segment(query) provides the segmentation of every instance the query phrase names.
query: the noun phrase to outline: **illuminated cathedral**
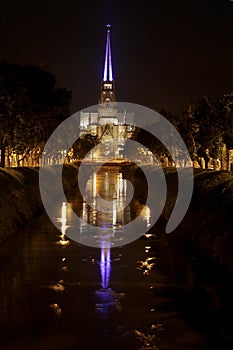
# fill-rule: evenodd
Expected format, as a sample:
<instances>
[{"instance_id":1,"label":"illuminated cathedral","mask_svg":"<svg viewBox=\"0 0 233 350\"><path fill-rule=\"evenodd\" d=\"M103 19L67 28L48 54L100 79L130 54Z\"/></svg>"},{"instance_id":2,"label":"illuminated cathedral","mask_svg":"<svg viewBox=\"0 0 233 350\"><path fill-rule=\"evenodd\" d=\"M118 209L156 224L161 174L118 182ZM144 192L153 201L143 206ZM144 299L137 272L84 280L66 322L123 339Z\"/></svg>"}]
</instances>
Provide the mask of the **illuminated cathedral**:
<instances>
[{"instance_id":1,"label":"illuminated cathedral","mask_svg":"<svg viewBox=\"0 0 233 350\"><path fill-rule=\"evenodd\" d=\"M125 141L131 137L134 129L133 122L134 117L132 113L128 113L126 111L119 111L117 107L115 91L115 83L113 71L112 60L110 36L110 31L111 25L107 24L107 31L104 64L103 73L101 83L101 89L98 111L89 113L85 112L81 112L80 119L80 136L81 138L88 134L96 137L99 144L96 150L95 149L89 157L93 160L104 160L104 158L118 159L122 157L121 152L124 149Z\"/></svg>"}]
</instances>

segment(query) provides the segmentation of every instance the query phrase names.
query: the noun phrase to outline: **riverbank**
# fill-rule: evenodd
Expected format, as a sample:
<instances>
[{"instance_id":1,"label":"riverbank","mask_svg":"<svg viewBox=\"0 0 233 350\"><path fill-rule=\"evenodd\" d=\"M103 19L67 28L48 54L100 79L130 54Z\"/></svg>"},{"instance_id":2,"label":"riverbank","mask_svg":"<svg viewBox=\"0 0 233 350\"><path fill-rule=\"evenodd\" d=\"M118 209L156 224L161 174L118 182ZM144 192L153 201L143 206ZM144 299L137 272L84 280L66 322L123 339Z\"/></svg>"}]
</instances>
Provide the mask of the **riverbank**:
<instances>
[{"instance_id":1,"label":"riverbank","mask_svg":"<svg viewBox=\"0 0 233 350\"><path fill-rule=\"evenodd\" d=\"M17 168L0 168L0 245L9 238L20 230L36 216L43 212L43 205L41 199L39 188L39 168L25 167L21 167ZM63 170L63 184L65 193L69 193L75 190L77 191L77 165L64 165ZM55 173L58 166L54 166L47 169Z\"/></svg>"},{"instance_id":2,"label":"riverbank","mask_svg":"<svg viewBox=\"0 0 233 350\"><path fill-rule=\"evenodd\" d=\"M233 173L224 172L196 170L195 174L194 191L191 204L184 219L176 230L168 235L164 234L158 245L162 270L175 282L168 295L172 296L173 303L180 314L196 328L208 335L213 341L213 349L231 349L233 344L233 329L231 320L233 308L232 298L233 288L233 226L232 222L233 202Z\"/></svg>"},{"instance_id":3,"label":"riverbank","mask_svg":"<svg viewBox=\"0 0 233 350\"><path fill-rule=\"evenodd\" d=\"M164 170L167 182L167 197L166 204L158 224L150 231L157 234L161 241L161 249L166 250L166 246L173 246L174 255L167 258L172 261L166 265L173 266L174 258L176 262L180 247L185 245L190 246L190 241L195 248L199 250L200 254L212 260L213 264L220 265L230 272L233 272L233 223L232 219L233 207L233 174L225 171L216 171L210 170L194 169L194 188L191 203L187 212L184 218L178 227L171 234L165 234L165 227L175 203L178 189L177 184L177 174L175 170L168 168ZM147 194L146 181L142 171L136 166L132 166L124 171L126 176L132 181L136 189L140 188L142 190L136 192L137 200L142 203L145 202ZM187 251L187 254L191 253Z\"/></svg>"},{"instance_id":4,"label":"riverbank","mask_svg":"<svg viewBox=\"0 0 233 350\"><path fill-rule=\"evenodd\" d=\"M42 205L39 192L38 181L38 176L39 172L38 168L21 167L12 169L13 168L6 169L0 168L0 240L0 244L2 243L12 235L18 231L39 212L42 211Z\"/></svg>"}]
</instances>

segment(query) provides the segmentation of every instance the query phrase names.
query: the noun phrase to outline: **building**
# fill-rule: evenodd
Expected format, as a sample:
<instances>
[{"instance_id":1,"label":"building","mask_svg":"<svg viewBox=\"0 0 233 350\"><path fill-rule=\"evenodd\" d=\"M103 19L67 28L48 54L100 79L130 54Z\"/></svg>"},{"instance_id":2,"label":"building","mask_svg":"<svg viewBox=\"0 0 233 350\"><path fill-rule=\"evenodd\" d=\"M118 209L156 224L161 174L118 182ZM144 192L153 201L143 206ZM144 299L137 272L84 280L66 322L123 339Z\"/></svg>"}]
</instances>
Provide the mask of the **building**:
<instances>
[{"instance_id":1,"label":"building","mask_svg":"<svg viewBox=\"0 0 233 350\"><path fill-rule=\"evenodd\" d=\"M80 138L81 138L88 134L96 136L99 143L97 149L90 154L89 159L94 160L115 159L122 157L121 152L124 149L125 141L131 137L134 129L133 122L133 113L128 113L125 111L119 111L117 107L115 89L115 83L113 71L111 48L110 31L111 25L109 23L107 27L106 45L104 63L101 85L100 97L98 111L90 113L85 112L81 112L80 119Z\"/></svg>"}]
</instances>

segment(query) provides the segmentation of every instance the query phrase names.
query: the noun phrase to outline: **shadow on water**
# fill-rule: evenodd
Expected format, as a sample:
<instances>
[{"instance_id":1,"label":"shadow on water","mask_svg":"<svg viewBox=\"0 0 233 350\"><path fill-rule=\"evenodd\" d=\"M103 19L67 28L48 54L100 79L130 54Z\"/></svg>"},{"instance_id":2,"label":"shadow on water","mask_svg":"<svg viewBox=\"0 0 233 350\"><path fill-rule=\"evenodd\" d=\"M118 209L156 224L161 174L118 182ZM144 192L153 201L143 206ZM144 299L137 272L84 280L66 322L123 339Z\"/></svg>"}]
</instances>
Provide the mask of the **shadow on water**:
<instances>
[{"instance_id":1,"label":"shadow on water","mask_svg":"<svg viewBox=\"0 0 233 350\"><path fill-rule=\"evenodd\" d=\"M94 207L89 207L80 197L65 203L59 203L54 214L60 224L61 233L54 227L45 214L33 222L19 235L4 245L0 252L0 343L1 349L48 349L53 350L96 349L129 350L127 349L205 350L224 349L224 342L216 344L213 340L215 328L211 326L212 332L208 331L207 323L213 324L213 313L218 304L217 297L210 302L209 295L202 287L201 274L202 266L195 266L197 259L191 260L189 267L182 251L174 256L175 250L169 246L161 248L160 239L156 234L147 233L140 239L130 244L111 249L108 242L103 241L101 248L92 248L70 241L65 234L72 224L73 209L83 220L82 231L85 236L85 222L103 226L112 234L124 224L140 213L142 223L146 229L150 228L150 208L141 206L133 202L123 210L127 191L120 169L111 170L107 167L104 172L93 175L87 182L87 190L94 195L97 190L104 199L109 200L114 196L122 206L122 211L101 214ZM171 264L174 268L171 274ZM178 280L180 274L182 282ZM218 287L223 288L221 282Z\"/></svg>"}]
</instances>

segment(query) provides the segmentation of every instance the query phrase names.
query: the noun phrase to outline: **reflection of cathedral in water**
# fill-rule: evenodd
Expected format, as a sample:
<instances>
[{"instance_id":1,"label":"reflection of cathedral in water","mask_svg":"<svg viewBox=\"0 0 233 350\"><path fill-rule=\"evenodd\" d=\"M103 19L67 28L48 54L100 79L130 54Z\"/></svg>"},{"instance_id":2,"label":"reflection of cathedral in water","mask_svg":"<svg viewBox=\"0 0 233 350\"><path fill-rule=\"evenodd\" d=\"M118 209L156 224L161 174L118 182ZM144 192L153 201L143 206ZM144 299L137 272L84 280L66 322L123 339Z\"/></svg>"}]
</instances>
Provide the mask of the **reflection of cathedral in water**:
<instances>
[{"instance_id":1,"label":"reflection of cathedral in water","mask_svg":"<svg viewBox=\"0 0 233 350\"><path fill-rule=\"evenodd\" d=\"M105 230L107 235L100 241L99 263L100 283L100 287L96 292L96 310L104 315L114 310L118 312L121 310L121 300L125 293L116 292L112 289L110 280L112 267L111 250L111 241L108 240L109 236L117 236L119 230L133 219L128 201L128 197L127 193L129 189L127 180L123 178L122 173L118 172L116 168L112 169L106 167L107 171L103 170L96 173L92 173L86 184L86 197L82 203L73 201L71 203L63 202L61 208L61 217L57 219L60 223L61 234L57 243L61 246L65 247L69 245L70 241L66 238L67 230L72 227L72 221L73 211L78 204L78 208L79 215L82 220L80 224L80 234L84 236L88 233L88 224L98 226ZM140 213L141 218L146 227L150 227L150 219L151 215L149 207L144 206ZM112 207L107 211L102 212L98 210L98 201L103 198L111 203ZM87 197L92 199L92 206L88 205L86 201ZM59 283L54 287L60 288L64 287ZM68 267L64 266L63 271ZM148 264L145 266L148 268Z\"/></svg>"},{"instance_id":2,"label":"reflection of cathedral in water","mask_svg":"<svg viewBox=\"0 0 233 350\"><path fill-rule=\"evenodd\" d=\"M109 172L111 171L105 172L104 171L99 174L93 173L87 182L86 187L86 198L88 203L91 198L92 202L92 207L88 206L85 200L83 202L82 215L81 217L83 222L80 230L85 231L86 222L96 226L108 229L112 229L113 233L116 228L124 225L128 223L132 220L130 209L130 206L126 206L128 201L127 192L127 180L122 178L122 174L115 171ZM106 200L112 203L112 208L109 209L109 212L103 211L103 212L98 210L98 200L97 193Z\"/></svg>"},{"instance_id":3,"label":"reflection of cathedral in water","mask_svg":"<svg viewBox=\"0 0 233 350\"><path fill-rule=\"evenodd\" d=\"M113 73L110 40L110 25L107 25L107 34L105 55L103 75L101 83L101 93L98 111L90 113L85 112L81 112L80 121L80 136L81 138L88 134L95 136L100 143L96 150L90 155L90 160L103 160L108 157L108 159L113 158L111 159L121 158L121 152L124 148L126 139L131 137L134 129L133 122L133 113L128 113L125 111L118 111L117 108L115 93L115 83Z\"/></svg>"}]
</instances>

